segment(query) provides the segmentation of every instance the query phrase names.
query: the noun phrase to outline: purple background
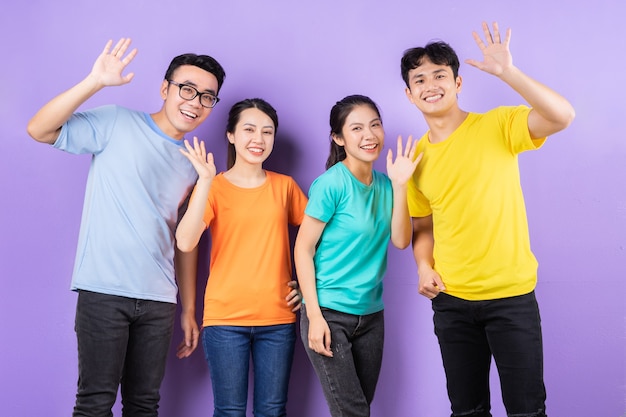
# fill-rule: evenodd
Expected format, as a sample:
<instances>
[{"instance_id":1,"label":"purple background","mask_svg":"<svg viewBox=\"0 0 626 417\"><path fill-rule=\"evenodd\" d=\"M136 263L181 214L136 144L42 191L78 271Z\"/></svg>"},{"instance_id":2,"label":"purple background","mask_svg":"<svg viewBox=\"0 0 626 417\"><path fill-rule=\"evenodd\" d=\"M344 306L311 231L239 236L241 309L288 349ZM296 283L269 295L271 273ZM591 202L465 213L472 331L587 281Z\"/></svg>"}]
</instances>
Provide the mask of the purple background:
<instances>
[{"instance_id":1,"label":"purple background","mask_svg":"<svg viewBox=\"0 0 626 417\"><path fill-rule=\"evenodd\" d=\"M471 35L485 19L513 29L512 50L515 63L527 73L566 95L578 113L571 128L552 137L541 151L524 154L520 159L533 247L540 264L537 292L543 316L548 414L552 416L620 417L625 415L625 271L626 220L624 110L625 87L622 72L625 65L623 23L626 7L622 1L434 1L208 1L33 1L4 3L0 17L0 126L4 148L0 156L0 271L1 285L0 416L69 416L73 405L77 373L73 322L76 294L68 290L76 243L89 157L68 155L30 140L24 131L27 121L41 105L85 76L107 40L128 35L140 52L129 68L137 74L131 85L102 91L84 107L115 103L152 112L160 108L159 87L170 58L184 52L209 53L225 66L227 76L218 107L197 133L215 153L220 171L225 168L224 124L229 106L244 97L262 96L278 109L281 124L275 150L267 166L294 176L305 191L323 168L328 148L328 114L335 101L353 92L369 95L381 106L389 145L398 134L419 136L427 129L423 118L405 97L398 63L404 49L435 39L447 40L463 59L481 57ZM416 269L410 252L391 249L385 296L387 332L383 367L372 416L444 416L450 413L429 301L417 294ZM180 361L171 352L162 392L162 416L195 417L211 415L213 394L201 348L191 358ZM301 417L323 417L329 415L319 384L298 341L290 390L289 413ZM483 111L500 104L520 104L522 98L498 80L462 63L464 87L459 100L465 110ZM495 369L493 373L494 416L504 416ZM206 260L201 267L202 279L207 270ZM181 340L177 329L173 346Z\"/></svg>"}]
</instances>

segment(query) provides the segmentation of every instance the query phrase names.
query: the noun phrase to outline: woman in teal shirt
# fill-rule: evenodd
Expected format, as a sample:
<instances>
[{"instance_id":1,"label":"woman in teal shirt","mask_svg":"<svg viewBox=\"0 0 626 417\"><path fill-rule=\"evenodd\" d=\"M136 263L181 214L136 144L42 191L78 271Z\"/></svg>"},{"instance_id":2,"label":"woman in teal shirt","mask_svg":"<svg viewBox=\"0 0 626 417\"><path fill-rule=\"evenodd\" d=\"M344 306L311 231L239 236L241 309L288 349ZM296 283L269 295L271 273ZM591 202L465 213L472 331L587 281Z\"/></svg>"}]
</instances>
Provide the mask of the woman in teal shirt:
<instances>
[{"instance_id":1,"label":"woman in teal shirt","mask_svg":"<svg viewBox=\"0 0 626 417\"><path fill-rule=\"evenodd\" d=\"M309 200L295 244L294 257L299 281L305 304L301 316L301 335L310 360L320 380L332 416L369 417L382 359L384 332L382 281L387 266L387 250L389 239L398 248L406 248L410 242L412 232L406 197L406 185L420 159L414 157L415 145L410 137L403 150L402 138L398 138L395 162L390 149L387 154L387 175L374 170L373 165L380 155L384 144L384 132L378 107L370 98L358 95L346 97L334 105L330 114L331 142L330 155L326 164L327 171L314 181L309 192Z\"/></svg>"}]
</instances>

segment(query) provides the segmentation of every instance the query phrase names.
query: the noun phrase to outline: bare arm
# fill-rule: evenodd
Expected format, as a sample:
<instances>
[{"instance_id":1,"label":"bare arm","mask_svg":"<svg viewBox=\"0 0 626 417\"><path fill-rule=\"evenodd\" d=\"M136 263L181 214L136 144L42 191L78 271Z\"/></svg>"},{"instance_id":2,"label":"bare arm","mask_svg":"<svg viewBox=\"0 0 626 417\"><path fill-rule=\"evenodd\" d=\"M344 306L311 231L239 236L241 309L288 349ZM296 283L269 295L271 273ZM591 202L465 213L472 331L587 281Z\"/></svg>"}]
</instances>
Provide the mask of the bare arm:
<instances>
[{"instance_id":1,"label":"bare arm","mask_svg":"<svg viewBox=\"0 0 626 417\"><path fill-rule=\"evenodd\" d=\"M306 307L306 313L309 320L309 329L308 340L309 348L318 353L325 356L332 357L334 353L330 350L331 340L331 335L329 327L322 314L317 297L316 282L316 273L313 258L316 251L316 246L326 225L324 222L305 215L302 223L299 229L294 248L294 259L300 287Z\"/></svg>"},{"instance_id":2,"label":"bare arm","mask_svg":"<svg viewBox=\"0 0 626 417\"><path fill-rule=\"evenodd\" d=\"M437 296L440 292L445 290L445 286L439 274L433 269L434 265L433 251L434 249L434 243L432 215L429 216L413 218L413 251L418 270L419 280L419 285L418 289L419 293L431 299Z\"/></svg>"},{"instance_id":3,"label":"bare arm","mask_svg":"<svg viewBox=\"0 0 626 417\"><path fill-rule=\"evenodd\" d=\"M62 126L84 102L104 87L122 85L131 81L134 74L121 75L123 71L136 55L138 50L134 49L124 56L132 40L125 38L121 38L111 51L112 41L108 41L104 49L95 62L89 75L73 87L57 96L42 107L30 120L27 127L28 134L34 139L39 142L51 144L55 142L59 135Z\"/></svg>"},{"instance_id":4,"label":"bare arm","mask_svg":"<svg viewBox=\"0 0 626 417\"><path fill-rule=\"evenodd\" d=\"M181 326L184 336L183 340L179 345L177 349L177 357L180 358L188 357L197 348L199 337L199 328L195 317L196 309L196 290L197 268L198 250L197 246L191 252L185 253L177 249L175 250L176 272L177 281L179 289L179 294L181 302Z\"/></svg>"},{"instance_id":5,"label":"bare arm","mask_svg":"<svg viewBox=\"0 0 626 417\"><path fill-rule=\"evenodd\" d=\"M391 225L391 241L394 246L401 249L405 248L410 244L412 231L411 222L408 209L407 198L407 184L422 156L422 153L415 159L415 154L417 141L413 141L411 136L408 137L406 145L403 151L402 141L402 137L398 135L397 142L397 149L395 163L393 159L392 149L389 150L387 156L387 171L393 187L393 207Z\"/></svg>"},{"instance_id":6,"label":"bare arm","mask_svg":"<svg viewBox=\"0 0 626 417\"><path fill-rule=\"evenodd\" d=\"M483 22L482 27L485 38L484 43L477 33L473 31L473 37L483 54L483 63L469 58L465 62L479 69L496 76L506 83L522 96L532 108L528 120L529 131L532 138L540 138L545 137L564 129L570 125L575 116L575 111L570 103L565 98L548 87L533 79L514 66L509 48L511 29L507 29L503 42L497 23L493 22L493 36L486 22Z\"/></svg>"},{"instance_id":7,"label":"bare arm","mask_svg":"<svg viewBox=\"0 0 626 417\"><path fill-rule=\"evenodd\" d=\"M198 141L197 137L194 137L194 144L193 148L185 139L185 144L186 150L181 149L181 153L188 158L195 168L199 176L196 184L194 197L190 202L186 211L179 223L176 232L177 248L184 252L192 251L197 246L202 234L207 227L203 220L211 184L216 174L216 168L214 164L212 152L207 154L204 143Z\"/></svg>"}]
</instances>

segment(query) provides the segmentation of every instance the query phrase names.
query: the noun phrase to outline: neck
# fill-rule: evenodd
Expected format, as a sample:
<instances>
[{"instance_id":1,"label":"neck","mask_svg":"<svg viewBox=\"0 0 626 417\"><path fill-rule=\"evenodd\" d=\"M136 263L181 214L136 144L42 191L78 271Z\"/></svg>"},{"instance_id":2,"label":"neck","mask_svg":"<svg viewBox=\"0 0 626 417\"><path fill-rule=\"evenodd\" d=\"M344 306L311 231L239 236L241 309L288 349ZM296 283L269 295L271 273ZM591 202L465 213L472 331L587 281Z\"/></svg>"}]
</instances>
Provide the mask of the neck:
<instances>
[{"instance_id":1,"label":"neck","mask_svg":"<svg viewBox=\"0 0 626 417\"><path fill-rule=\"evenodd\" d=\"M372 182L373 176L373 163L369 162L354 161L347 158L339 163L343 163L357 180L362 183L369 186Z\"/></svg>"},{"instance_id":2,"label":"neck","mask_svg":"<svg viewBox=\"0 0 626 417\"><path fill-rule=\"evenodd\" d=\"M463 122L467 117L468 113L457 107L454 110L441 115L423 115L429 128L429 139L430 143L438 143L443 141L449 137Z\"/></svg>"},{"instance_id":3,"label":"neck","mask_svg":"<svg viewBox=\"0 0 626 417\"><path fill-rule=\"evenodd\" d=\"M150 114L151 117L157 126L167 135L172 138L176 140L183 140L185 132L181 132L174 128L169 122L163 110L156 113Z\"/></svg>"},{"instance_id":4,"label":"neck","mask_svg":"<svg viewBox=\"0 0 626 417\"><path fill-rule=\"evenodd\" d=\"M239 163L236 161L232 168L225 172L224 175L231 183L243 188L253 188L261 185L265 182L266 174L261 164L252 165L243 163Z\"/></svg>"}]
</instances>

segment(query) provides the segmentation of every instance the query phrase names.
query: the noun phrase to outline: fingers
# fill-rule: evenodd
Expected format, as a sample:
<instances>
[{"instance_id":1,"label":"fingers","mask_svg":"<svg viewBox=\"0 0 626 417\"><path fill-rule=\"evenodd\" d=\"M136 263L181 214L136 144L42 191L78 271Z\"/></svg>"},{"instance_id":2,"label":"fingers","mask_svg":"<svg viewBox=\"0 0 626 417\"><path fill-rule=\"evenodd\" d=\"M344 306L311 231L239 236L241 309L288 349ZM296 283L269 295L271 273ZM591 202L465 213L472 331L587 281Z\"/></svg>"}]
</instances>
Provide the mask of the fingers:
<instances>
[{"instance_id":1,"label":"fingers","mask_svg":"<svg viewBox=\"0 0 626 417\"><path fill-rule=\"evenodd\" d=\"M404 154L402 150L403 146L402 141L402 136L400 135L398 135L397 141L396 158Z\"/></svg>"},{"instance_id":2,"label":"fingers","mask_svg":"<svg viewBox=\"0 0 626 417\"><path fill-rule=\"evenodd\" d=\"M329 357L333 357L333 353L330 347L331 342L330 339L330 332L326 338L326 332L323 340L317 340L309 339L309 347L315 352L323 356Z\"/></svg>"},{"instance_id":3,"label":"fingers","mask_svg":"<svg viewBox=\"0 0 626 417\"><path fill-rule=\"evenodd\" d=\"M405 148L404 155L407 157L411 158L414 152L416 144L416 141L414 141L412 135L409 135Z\"/></svg>"},{"instance_id":4,"label":"fingers","mask_svg":"<svg viewBox=\"0 0 626 417\"><path fill-rule=\"evenodd\" d=\"M419 285L418 292L422 295L430 299L435 298L441 291L445 291L446 289L445 285L442 280L438 273L433 275L425 279L424 282L419 281Z\"/></svg>"},{"instance_id":5,"label":"fingers","mask_svg":"<svg viewBox=\"0 0 626 417\"><path fill-rule=\"evenodd\" d=\"M494 21L492 24L493 34L489 27L489 26L486 22L482 22L482 28L485 39L486 45L498 44L502 43L503 44L508 45L510 41L511 32L510 28L506 30L505 35L504 42L502 39L501 34L498 23ZM477 32L473 32L473 36L476 42L482 49L486 46L480 37Z\"/></svg>"},{"instance_id":6,"label":"fingers","mask_svg":"<svg viewBox=\"0 0 626 417\"><path fill-rule=\"evenodd\" d=\"M130 46L131 40L130 38L121 38L114 47L112 51L111 50L111 54L121 59L121 58L126 52L129 46Z\"/></svg>"},{"instance_id":7,"label":"fingers","mask_svg":"<svg viewBox=\"0 0 626 417\"><path fill-rule=\"evenodd\" d=\"M108 54L112 45L113 41L114 40L108 40L102 52L104 55Z\"/></svg>"},{"instance_id":8,"label":"fingers","mask_svg":"<svg viewBox=\"0 0 626 417\"><path fill-rule=\"evenodd\" d=\"M438 288L432 285L426 285L424 286L420 286L418 292L422 295L430 299L434 298L435 297L439 294L439 292Z\"/></svg>"},{"instance_id":9,"label":"fingers","mask_svg":"<svg viewBox=\"0 0 626 417\"><path fill-rule=\"evenodd\" d=\"M181 359L190 356L196 348L198 343L198 333L194 332L193 336L190 338L185 337L185 339L178 345L176 353L177 358Z\"/></svg>"},{"instance_id":10,"label":"fingers","mask_svg":"<svg viewBox=\"0 0 626 417\"><path fill-rule=\"evenodd\" d=\"M446 289L445 285L441 279L441 278L438 274L434 276L434 284L437 286L438 292L443 291L447 290Z\"/></svg>"},{"instance_id":11,"label":"fingers","mask_svg":"<svg viewBox=\"0 0 626 417\"><path fill-rule=\"evenodd\" d=\"M493 44L494 42L493 38L488 25L486 22L482 22L482 26L484 37L485 35L485 40L487 43L488 44Z\"/></svg>"},{"instance_id":12,"label":"fingers","mask_svg":"<svg viewBox=\"0 0 626 417\"><path fill-rule=\"evenodd\" d=\"M193 141L193 148L187 139L184 140L184 144L186 149L190 156L194 156L197 159L203 162L213 163L213 156L211 152L207 154L205 145L204 141L199 141L195 135Z\"/></svg>"},{"instance_id":13,"label":"fingers","mask_svg":"<svg viewBox=\"0 0 626 417\"><path fill-rule=\"evenodd\" d=\"M413 161L414 167L417 167L422 158L424 153L422 151ZM412 153L414 154L415 150L413 150ZM413 156L413 155L411 155L411 159Z\"/></svg>"}]
</instances>

